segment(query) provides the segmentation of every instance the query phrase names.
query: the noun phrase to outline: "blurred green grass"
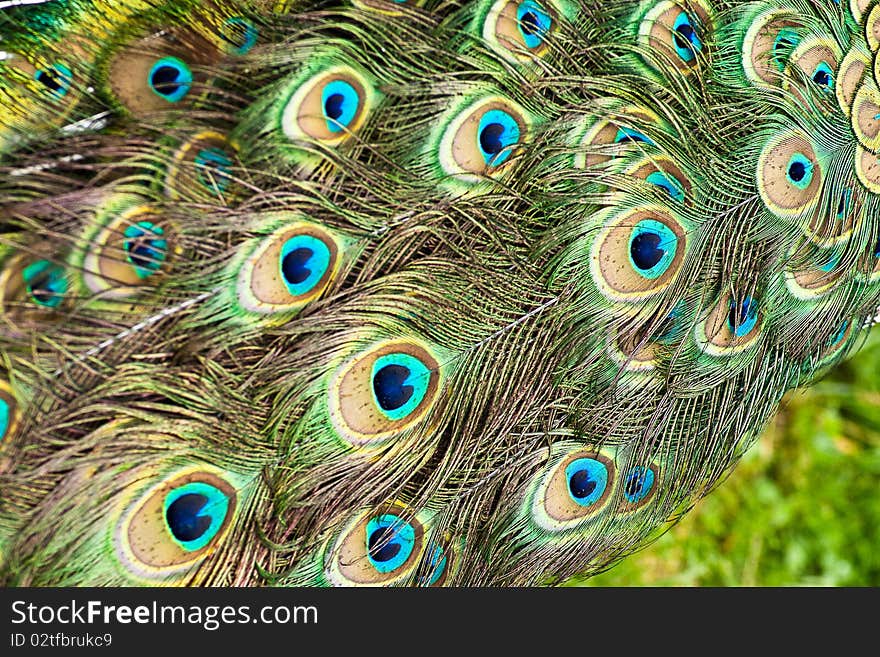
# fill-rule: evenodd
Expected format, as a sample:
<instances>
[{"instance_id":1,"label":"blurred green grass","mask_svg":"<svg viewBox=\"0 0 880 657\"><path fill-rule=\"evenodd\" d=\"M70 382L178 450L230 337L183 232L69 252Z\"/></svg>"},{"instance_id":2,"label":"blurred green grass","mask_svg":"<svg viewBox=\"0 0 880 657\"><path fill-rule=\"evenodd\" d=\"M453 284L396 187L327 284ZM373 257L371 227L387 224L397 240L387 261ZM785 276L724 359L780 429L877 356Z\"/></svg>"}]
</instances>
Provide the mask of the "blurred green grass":
<instances>
[{"instance_id":1,"label":"blurred green grass","mask_svg":"<svg viewBox=\"0 0 880 657\"><path fill-rule=\"evenodd\" d=\"M863 348L810 389L789 393L779 414L725 482L702 500L685 518L654 543L604 573L587 580L569 580L570 585L597 586L880 586L880 345L880 328L874 330Z\"/></svg>"}]
</instances>

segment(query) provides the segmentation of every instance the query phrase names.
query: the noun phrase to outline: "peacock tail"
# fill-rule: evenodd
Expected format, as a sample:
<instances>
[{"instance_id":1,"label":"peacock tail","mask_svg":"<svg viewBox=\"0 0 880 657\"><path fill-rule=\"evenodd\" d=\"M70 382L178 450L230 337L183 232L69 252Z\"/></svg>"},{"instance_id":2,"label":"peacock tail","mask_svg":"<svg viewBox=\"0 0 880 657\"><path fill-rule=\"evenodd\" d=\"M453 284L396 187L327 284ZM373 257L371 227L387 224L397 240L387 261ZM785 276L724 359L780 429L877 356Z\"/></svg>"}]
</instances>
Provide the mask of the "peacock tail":
<instances>
[{"instance_id":1,"label":"peacock tail","mask_svg":"<svg viewBox=\"0 0 880 657\"><path fill-rule=\"evenodd\" d=\"M604 0L58 0L40 3L0 2L0 434L0 580L13 586L230 585L537 585L600 572L655 538L724 480L792 388L809 385L862 343L880 302L880 4L869 0Z\"/></svg>"}]
</instances>

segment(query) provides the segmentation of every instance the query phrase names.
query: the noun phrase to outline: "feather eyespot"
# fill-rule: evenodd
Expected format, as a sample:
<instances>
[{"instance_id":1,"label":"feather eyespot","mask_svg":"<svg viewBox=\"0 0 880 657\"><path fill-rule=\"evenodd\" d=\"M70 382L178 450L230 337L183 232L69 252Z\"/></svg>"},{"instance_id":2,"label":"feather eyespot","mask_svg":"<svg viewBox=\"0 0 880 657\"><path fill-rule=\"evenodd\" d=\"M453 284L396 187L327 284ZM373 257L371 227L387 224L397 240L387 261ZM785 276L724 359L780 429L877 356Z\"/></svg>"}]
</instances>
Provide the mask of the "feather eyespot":
<instances>
[{"instance_id":1,"label":"feather eyespot","mask_svg":"<svg viewBox=\"0 0 880 657\"><path fill-rule=\"evenodd\" d=\"M836 198L830 197L827 202L819 205L809 224L805 229L805 233L813 243L820 247L829 247L847 240L852 234L855 227L862 221L862 193L853 186L845 186L839 192Z\"/></svg>"},{"instance_id":2,"label":"feather eyespot","mask_svg":"<svg viewBox=\"0 0 880 657\"><path fill-rule=\"evenodd\" d=\"M841 324L837 330L829 337L819 356L818 367L823 367L830 364L840 356L849 343L854 331L854 323L845 319Z\"/></svg>"},{"instance_id":3,"label":"feather eyespot","mask_svg":"<svg viewBox=\"0 0 880 657\"><path fill-rule=\"evenodd\" d=\"M639 28L639 38L641 46L658 57L660 61L667 61L684 74L692 70L707 56L706 38L711 25L711 18L707 7L695 0L681 3L663 0L651 8L642 19ZM658 62L651 58L645 58L650 65L657 66Z\"/></svg>"},{"instance_id":4,"label":"feather eyespot","mask_svg":"<svg viewBox=\"0 0 880 657\"><path fill-rule=\"evenodd\" d=\"M715 356L723 356L735 354L755 345L762 332L763 316L759 298L752 294L740 293L736 294L726 293L716 304L705 321L698 323L695 330L697 342L705 352Z\"/></svg>"},{"instance_id":5,"label":"feather eyespot","mask_svg":"<svg viewBox=\"0 0 880 657\"><path fill-rule=\"evenodd\" d=\"M196 172L199 182L207 189L215 189L223 193L230 183L230 170L233 165L233 160L228 151L216 146L211 146L198 151L194 160Z\"/></svg>"},{"instance_id":6,"label":"feather eyespot","mask_svg":"<svg viewBox=\"0 0 880 657\"><path fill-rule=\"evenodd\" d=\"M824 37L812 37L801 40L791 54L785 71L784 88L790 91L806 107L811 107L806 99L808 95L818 93L818 98L831 97L836 85L836 73L841 57L840 48L834 40Z\"/></svg>"},{"instance_id":7,"label":"feather eyespot","mask_svg":"<svg viewBox=\"0 0 880 657\"><path fill-rule=\"evenodd\" d=\"M821 192L823 181L823 173L821 164L809 140L802 134L796 131L786 131L769 139L759 158L757 172L758 189L762 199L769 210L778 216L785 218L800 217L816 207Z\"/></svg>"},{"instance_id":8,"label":"feather eyespot","mask_svg":"<svg viewBox=\"0 0 880 657\"><path fill-rule=\"evenodd\" d=\"M161 98L171 103L175 103L183 99L190 91L193 81L192 71L188 65L177 57L163 57L153 64L148 75L148 84L151 91Z\"/></svg>"},{"instance_id":9,"label":"feather eyespot","mask_svg":"<svg viewBox=\"0 0 880 657\"><path fill-rule=\"evenodd\" d=\"M578 150L575 154L573 164L575 168L590 169L608 163L618 156L640 147L641 144L654 145L654 141L645 134L643 125L660 126L660 119L651 111L634 106L626 106L616 111L612 108L605 112L603 118L590 117L578 131L576 138Z\"/></svg>"},{"instance_id":10,"label":"feather eyespot","mask_svg":"<svg viewBox=\"0 0 880 657\"><path fill-rule=\"evenodd\" d=\"M155 282L158 273L168 270L168 264L173 248L173 236L168 223L156 209L142 203L138 197L121 195L110 198L96 217L96 227L91 234L87 234L88 246L81 255L82 263L72 260L73 268L82 270L82 281L89 291L108 299L126 298L137 292L138 287Z\"/></svg>"},{"instance_id":11,"label":"feather eyespot","mask_svg":"<svg viewBox=\"0 0 880 657\"><path fill-rule=\"evenodd\" d=\"M12 388L8 382L0 380L0 447L2 447L2 443L14 435L19 424L21 415L19 405Z\"/></svg>"},{"instance_id":12,"label":"feather eyespot","mask_svg":"<svg viewBox=\"0 0 880 657\"><path fill-rule=\"evenodd\" d=\"M68 290L69 285L65 269L61 266L48 260L37 260L24 267L21 274L26 292L30 301L39 306L49 309L55 309L61 304Z\"/></svg>"},{"instance_id":13,"label":"feather eyespot","mask_svg":"<svg viewBox=\"0 0 880 657\"><path fill-rule=\"evenodd\" d=\"M737 338L742 338L753 331L758 321L758 303L751 297L747 296L740 300L729 299L729 310L726 319L726 329Z\"/></svg>"},{"instance_id":14,"label":"feather eyespot","mask_svg":"<svg viewBox=\"0 0 880 657\"><path fill-rule=\"evenodd\" d=\"M448 535L438 539L432 539L428 541L424 556L416 574L418 585L429 587L441 587L447 584L452 578L458 566L459 553L463 545L463 541L453 541Z\"/></svg>"},{"instance_id":15,"label":"feather eyespot","mask_svg":"<svg viewBox=\"0 0 880 657\"><path fill-rule=\"evenodd\" d=\"M264 314L290 313L319 297L329 285L339 266L340 243L333 234L316 224L299 222L280 228L259 242L250 242L244 249L251 249L238 273L237 296L239 304L244 310Z\"/></svg>"},{"instance_id":16,"label":"feather eyespot","mask_svg":"<svg viewBox=\"0 0 880 657\"><path fill-rule=\"evenodd\" d=\"M70 292L71 284L68 269L51 257L48 250L36 247L35 253L21 253L11 256L4 264L0 276L0 290L2 290L2 313L10 325L19 325L23 329L32 327L36 321L40 323L56 316L63 308Z\"/></svg>"},{"instance_id":17,"label":"feather eyespot","mask_svg":"<svg viewBox=\"0 0 880 657\"><path fill-rule=\"evenodd\" d=\"M325 559L325 574L331 584L343 586L357 585L378 586L406 582L418 566L424 551L425 529L423 524L406 505L396 502L374 511L361 514L346 526L329 550Z\"/></svg>"},{"instance_id":18,"label":"feather eyespot","mask_svg":"<svg viewBox=\"0 0 880 657\"><path fill-rule=\"evenodd\" d=\"M615 483L615 469L613 458L602 452L580 448L566 454L541 475L532 497L532 518L543 529L556 532L576 527L601 513L606 507Z\"/></svg>"},{"instance_id":19,"label":"feather eyespot","mask_svg":"<svg viewBox=\"0 0 880 657\"><path fill-rule=\"evenodd\" d=\"M834 288L843 279L846 272L844 268L838 266L841 258L841 253L837 250L823 249L816 265L805 267L799 267L785 272L785 281L790 292L799 299L806 300L811 300L824 295ZM795 259L796 255L793 249L789 259Z\"/></svg>"},{"instance_id":20,"label":"feather eyespot","mask_svg":"<svg viewBox=\"0 0 880 657\"><path fill-rule=\"evenodd\" d=\"M754 17L743 38L743 65L746 76L753 84L779 86L782 82L785 70L793 53L802 40L800 31L803 25L796 12L788 10L771 9L761 12Z\"/></svg>"},{"instance_id":21,"label":"feather eyespot","mask_svg":"<svg viewBox=\"0 0 880 657\"><path fill-rule=\"evenodd\" d=\"M220 30L220 36L224 43L224 49L231 54L241 56L247 54L257 43L259 32L255 24L251 21L242 17L232 17L225 20Z\"/></svg>"},{"instance_id":22,"label":"feather eyespot","mask_svg":"<svg viewBox=\"0 0 880 657\"><path fill-rule=\"evenodd\" d=\"M73 79L73 74L70 68L61 63L54 63L50 69L41 70L37 70L34 76L36 80L40 83L53 98L60 99L67 95L71 87Z\"/></svg>"},{"instance_id":23,"label":"feather eyespot","mask_svg":"<svg viewBox=\"0 0 880 657\"><path fill-rule=\"evenodd\" d=\"M555 6L545 1L541 2L534 0L497 0L489 8L482 21L482 35L484 40L493 46L495 50L509 58L524 60L543 55L547 48L547 38L556 27L558 12Z\"/></svg>"},{"instance_id":24,"label":"feather eyespot","mask_svg":"<svg viewBox=\"0 0 880 657\"><path fill-rule=\"evenodd\" d=\"M771 61L779 71L783 71L787 65L789 58L801 39L797 31L789 27L781 27L774 38L771 53Z\"/></svg>"},{"instance_id":25,"label":"feather eyespot","mask_svg":"<svg viewBox=\"0 0 880 657\"><path fill-rule=\"evenodd\" d=\"M439 143L439 160L444 172L463 182L477 182L485 176L493 177L510 164L514 155L526 140L529 133L529 122L526 112L510 101L499 97L487 97L479 100L456 112L448 121Z\"/></svg>"},{"instance_id":26,"label":"feather eyespot","mask_svg":"<svg viewBox=\"0 0 880 657\"><path fill-rule=\"evenodd\" d=\"M647 158L627 170L628 175L644 180L662 191L665 196L680 203L684 203L691 192L691 184L687 177L675 163L667 157L660 156Z\"/></svg>"},{"instance_id":27,"label":"feather eyespot","mask_svg":"<svg viewBox=\"0 0 880 657\"><path fill-rule=\"evenodd\" d=\"M191 101L197 87L206 85L208 81L206 68L219 62L221 54L216 46L194 31L181 28L160 29L149 35L131 42L113 52L110 59L105 65L107 84L112 95L127 111L136 116L175 109L185 106Z\"/></svg>"},{"instance_id":28,"label":"feather eyespot","mask_svg":"<svg viewBox=\"0 0 880 657\"><path fill-rule=\"evenodd\" d=\"M236 510L237 496L236 489L220 476L206 471L194 471L172 477L153 487L124 513L114 541L124 561L138 574L152 578L179 572L203 559L227 534Z\"/></svg>"},{"instance_id":29,"label":"feather eyespot","mask_svg":"<svg viewBox=\"0 0 880 657\"><path fill-rule=\"evenodd\" d=\"M283 106L280 121L282 131L290 140L312 139L328 144L335 145L344 141L359 130L368 115L370 107L370 86L365 77L351 67L338 66L312 76L295 85L290 96Z\"/></svg>"},{"instance_id":30,"label":"feather eyespot","mask_svg":"<svg viewBox=\"0 0 880 657\"><path fill-rule=\"evenodd\" d=\"M187 197L215 199L219 197L227 201L235 196L235 182L233 172L237 159L237 151L222 134L211 131L203 131L184 143L175 151L165 177L164 186L165 195L173 199Z\"/></svg>"},{"instance_id":31,"label":"feather eyespot","mask_svg":"<svg viewBox=\"0 0 880 657\"><path fill-rule=\"evenodd\" d=\"M632 512L644 506L654 497L659 479L659 470L656 465L652 464L646 466L634 466L629 468L621 478L622 499L620 503L620 512Z\"/></svg>"},{"instance_id":32,"label":"feather eyespot","mask_svg":"<svg viewBox=\"0 0 880 657\"><path fill-rule=\"evenodd\" d=\"M357 445L371 444L394 435L424 418L438 395L440 383L440 364L426 348L411 342L387 342L360 355L341 368L330 387L329 411L334 424L347 441Z\"/></svg>"},{"instance_id":33,"label":"feather eyespot","mask_svg":"<svg viewBox=\"0 0 880 657\"><path fill-rule=\"evenodd\" d=\"M594 243L590 260L593 279L605 295L615 300L626 301L642 300L667 288L675 278L682 266L688 242L686 229L680 220L667 209L657 206L647 205L630 210L613 214Z\"/></svg>"}]
</instances>

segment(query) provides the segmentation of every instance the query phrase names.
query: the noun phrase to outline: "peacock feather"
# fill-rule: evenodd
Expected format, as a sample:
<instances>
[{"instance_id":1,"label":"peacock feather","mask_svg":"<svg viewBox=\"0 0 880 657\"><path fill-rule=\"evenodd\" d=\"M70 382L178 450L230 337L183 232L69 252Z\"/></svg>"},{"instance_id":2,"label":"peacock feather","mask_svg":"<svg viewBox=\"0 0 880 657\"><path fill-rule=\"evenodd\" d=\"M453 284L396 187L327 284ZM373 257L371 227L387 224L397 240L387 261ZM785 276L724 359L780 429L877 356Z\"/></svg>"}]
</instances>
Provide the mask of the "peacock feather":
<instances>
[{"instance_id":1,"label":"peacock feather","mask_svg":"<svg viewBox=\"0 0 880 657\"><path fill-rule=\"evenodd\" d=\"M863 343L880 303L880 6L869 0L605 0L59 0L33 3L0 2L0 566L6 585L535 585L601 572L660 535L724 480L771 419L787 391L811 384Z\"/></svg>"}]
</instances>

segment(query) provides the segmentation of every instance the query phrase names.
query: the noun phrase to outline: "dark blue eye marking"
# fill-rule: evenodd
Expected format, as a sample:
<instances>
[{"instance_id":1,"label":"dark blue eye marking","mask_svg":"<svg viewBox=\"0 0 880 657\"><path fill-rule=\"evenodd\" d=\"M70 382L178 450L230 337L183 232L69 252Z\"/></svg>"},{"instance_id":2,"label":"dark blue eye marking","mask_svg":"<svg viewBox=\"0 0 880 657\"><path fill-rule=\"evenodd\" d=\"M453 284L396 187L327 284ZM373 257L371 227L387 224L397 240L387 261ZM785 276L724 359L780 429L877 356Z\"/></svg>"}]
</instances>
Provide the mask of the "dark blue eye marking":
<instances>
[{"instance_id":1,"label":"dark blue eye marking","mask_svg":"<svg viewBox=\"0 0 880 657\"><path fill-rule=\"evenodd\" d=\"M372 370L372 383L375 402L381 412L392 421L403 419L417 409L427 394L431 371L418 359L406 353L395 353L382 356L375 361Z\"/></svg>"},{"instance_id":2,"label":"dark blue eye marking","mask_svg":"<svg viewBox=\"0 0 880 657\"><path fill-rule=\"evenodd\" d=\"M9 402L1 397L0 398L0 443L5 438L10 426L10 420L11 410Z\"/></svg>"},{"instance_id":3,"label":"dark blue eye marking","mask_svg":"<svg viewBox=\"0 0 880 657\"><path fill-rule=\"evenodd\" d=\"M439 546L435 546L431 555L428 567L429 577L427 583L428 586L432 586L438 582L445 572L448 564L448 560L443 549Z\"/></svg>"},{"instance_id":4,"label":"dark blue eye marking","mask_svg":"<svg viewBox=\"0 0 880 657\"><path fill-rule=\"evenodd\" d=\"M685 194L680 183L675 178L668 176L664 173L659 171L655 171L647 176L646 181L665 190L670 197L679 202L684 202Z\"/></svg>"},{"instance_id":5,"label":"dark blue eye marking","mask_svg":"<svg viewBox=\"0 0 880 657\"><path fill-rule=\"evenodd\" d=\"M366 531L367 555L372 566L380 573L385 574L393 572L407 562L413 552L415 544L415 529L411 524L394 514L384 514L376 518L371 519L367 524Z\"/></svg>"},{"instance_id":6,"label":"dark blue eye marking","mask_svg":"<svg viewBox=\"0 0 880 657\"><path fill-rule=\"evenodd\" d=\"M46 260L39 260L26 267L22 272L23 279L25 283L27 293L34 302L43 307L52 308L59 306L68 289L68 283L63 268Z\"/></svg>"},{"instance_id":7,"label":"dark blue eye marking","mask_svg":"<svg viewBox=\"0 0 880 657\"><path fill-rule=\"evenodd\" d=\"M842 190L836 213L836 218L839 220L843 220L850 214L852 201L852 189L847 188Z\"/></svg>"},{"instance_id":8,"label":"dark blue eye marking","mask_svg":"<svg viewBox=\"0 0 880 657\"><path fill-rule=\"evenodd\" d=\"M531 0L524 0L517 8L518 27L527 48L532 49L539 47L544 41L552 26L552 16Z\"/></svg>"},{"instance_id":9,"label":"dark blue eye marking","mask_svg":"<svg viewBox=\"0 0 880 657\"><path fill-rule=\"evenodd\" d=\"M577 504L585 507L593 505L603 497L608 484L608 469L605 464L595 458L580 458L574 460L566 466L565 472L569 496Z\"/></svg>"},{"instance_id":10,"label":"dark blue eye marking","mask_svg":"<svg viewBox=\"0 0 880 657\"><path fill-rule=\"evenodd\" d=\"M841 258L842 253L833 253L825 264L819 267L822 271L828 273L835 269L839 263Z\"/></svg>"},{"instance_id":11,"label":"dark blue eye marking","mask_svg":"<svg viewBox=\"0 0 880 657\"><path fill-rule=\"evenodd\" d=\"M630 239L629 252L631 264L640 275L651 280L659 278L668 270L675 256L678 244L678 239L674 232L663 223L652 219L643 219L636 225L631 234Z\"/></svg>"},{"instance_id":12,"label":"dark blue eye marking","mask_svg":"<svg viewBox=\"0 0 880 657\"><path fill-rule=\"evenodd\" d=\"M620 127L613 142L617 144L625 142L641 142L654 145L654 142L648 137L641 132L632 128Z\"/></svg>"},{"instance_id":13,"label":"dark blue eye marking","mask_svg":"<svg viewBox=\"0 0 880 657\"><path fill-rule=\"evenodd\" d=\"M160 269L166 258L167 240L162 237L164 232L161 227L147 221L142 221L134 225L128 226L124 232L124 238L123 246L128 260L133 266L138 277L143 279L148 277Z\"/></svg>"},{"instance_id":14,"label":"dark blue eye marking","mask_svg":"<svg viewBox=\"0 0 880 657\"><path fill-rule=\"evenodd\" d=\"M213 191L218 189L221 193L226 190L231 180L231 169L233 165L233 160L227 152L217 147L212 147L200 150L195 159L196 171L200 182L207 188Z\"/></svg>"},{"instance_id":15,"label":"dark blue eye marking","mask_svg":"<svg viewBox=\"0 0 880 657\"><path fill-rule=\"evenodd\" d=\"M834 73L827 63L823 61L816 66L811 77L815 83L826 90L832 90L834 87Z\"/></svg>"},{"instance_id":16,"label":"dark blue eye marking","mask_svg":"<svg viewBox=\"0 0 880 657\"><path fill-rule=\"evenodd\" d=\"M241 17L234 17L226 20L221 32L221 36L228 44L230 53L237 55L243 55L250 51L256 44L258 39L258 28L250 21Z\"/></svg>"},{"instance_id":17,"label":"dark blue eye marking","mask_svg":"<svg viewBox=\"0 0 880 657\"><path fill-rule=\"evenodd\" d=\"M519 143L521 135L520 126L511 114L503 110L493 109L486 112L481 118L477 132L480 150L484 160L488 166L498 166L507 160L512 153L514 146Z\"/></svg>"},{"instance_id":18,"label":"dark blue eye marking","mask_svg":"<svg viewBox=\"0 0 880 657\"><path fill-rule=\"evenodd\" d=\"M624 479L624 498L630 504L637 504L645 499L651 491L655 483L655 474L652 468L637 466L632 468Z\"/></svg>"},{"instance_id":19,"label":"dark blue eye marking","mask_svg":"<svg viewBox=\"0 0 880 657\"><path fill-rule=\"evenodd\" d=\"M65 96L70 89L72 82L72 71L66 65L59 63L55 63L50 70L38 70L35 74L35 79L46 87L46 88L54 97L61 98Z\"/></svg>"},{"instance_id":20,"label":"dark blue eye marking","mask_svg":"<svg viewBox=\"0 0 880 657\"><path fill-rule=\"evenodd\" d=\"M844 321L840 327L838 331L829 341L828 346L833 347L837 346L838 344L842 342L845 336L849 325L849 321Z\"/></svg>"},{"instance_id":21,"label":"dark blue eye marking","mask_svg":"<svg viewBox=\"0 0 880 657\"><path fill-rule=\"evenodd\" d=\"M689 63L694 61L697 54L703 49L703 45L694 27L690 18L686 12L682 11L675 20L672 33L673 41L673 45L677 54L684 62Z\"/></svg>"},{"instance_id":22,"label":"dark blue eye marking","mask_svg":"<svg viewBox=\"0 0 880 657\"><path fill-rule=\"evenodd\" d=\"M809 186L813 179L813 163L804 155L800 153L794 153L790 159L786 171L786 177L790 183L799 189L805 189Z\"/></svg>"},{"instance_id":23,"label":"dark blue eye marking","mask_svg":"<svg viewBox=\"0 0 880 657\"><path fill-rule=\"evenodd\" d=\"M283 281L289 293L294 296L301 296L309 293L323 280L330 266L331 256L330 248L321 240L314 236L307 234L299 234L288 239L284 244L281 250L279 262L279 270Z\"/></svg>"},{"instance_id":24,"label":"dark blue eye marking","mask_svg":"<svg viewBox=\"0 0 880 657\"><path fill-rule=\"evenodd\" d=\"M754 328L758 319L758 303L751 297L746 297L740 304L731 299L729 303L729 310L726 323L729 330L738 338L748 335Z\"/></svg>"},{"instance_id":25,"label":"dark blue eye marking","mask_svg":"<svg viewBox=\"0 0 880 657\"><path fill-rule=\"evenodd\" d=\"M193 482L178 487L167 494L163 503L163 509L166 525L175 542L188 551L196 551L206 546L220 531L229 512L229 499L224 492L212 485L200 482Z\"/></svg>"},{"instance_id":26,"label":"dark blue eye marking","mask_svg":"<svg viewBox=\"0 0 880 657\"><path fill-rule=\"evenodd\" d=\"M794 48L798 45L800 38L797 32L788 28L784 28L779 31L774 41L773 50L773 60L780 71L784 70L787 60Z\"/></svg>"},{"instance_id":27,"label":"dark blue eye marking","mask_svg":"<svg viewBox=\"0 0 880 657\"><path fill-rule=\"evenodd\" d=\"M322 89L322 105L327 125L329 131L335 133L341 132L351 124L357 115L360 106L361 100L357 91L351 84L343 80L333 80Z\"/></svg>"},{"instance_id":28,"label":"dark blue eye marking","mask_svg":"<svg viewBox=\"0 0 880 657\"><path fill-rule=\"evenodd\" d=\"M152 91L169 102L176 103L185 97L191 89L193 78L190 68L181 60L175 57L165 57L153 63L148 78L148 83Z\"/></svg>"}]
</instances>

